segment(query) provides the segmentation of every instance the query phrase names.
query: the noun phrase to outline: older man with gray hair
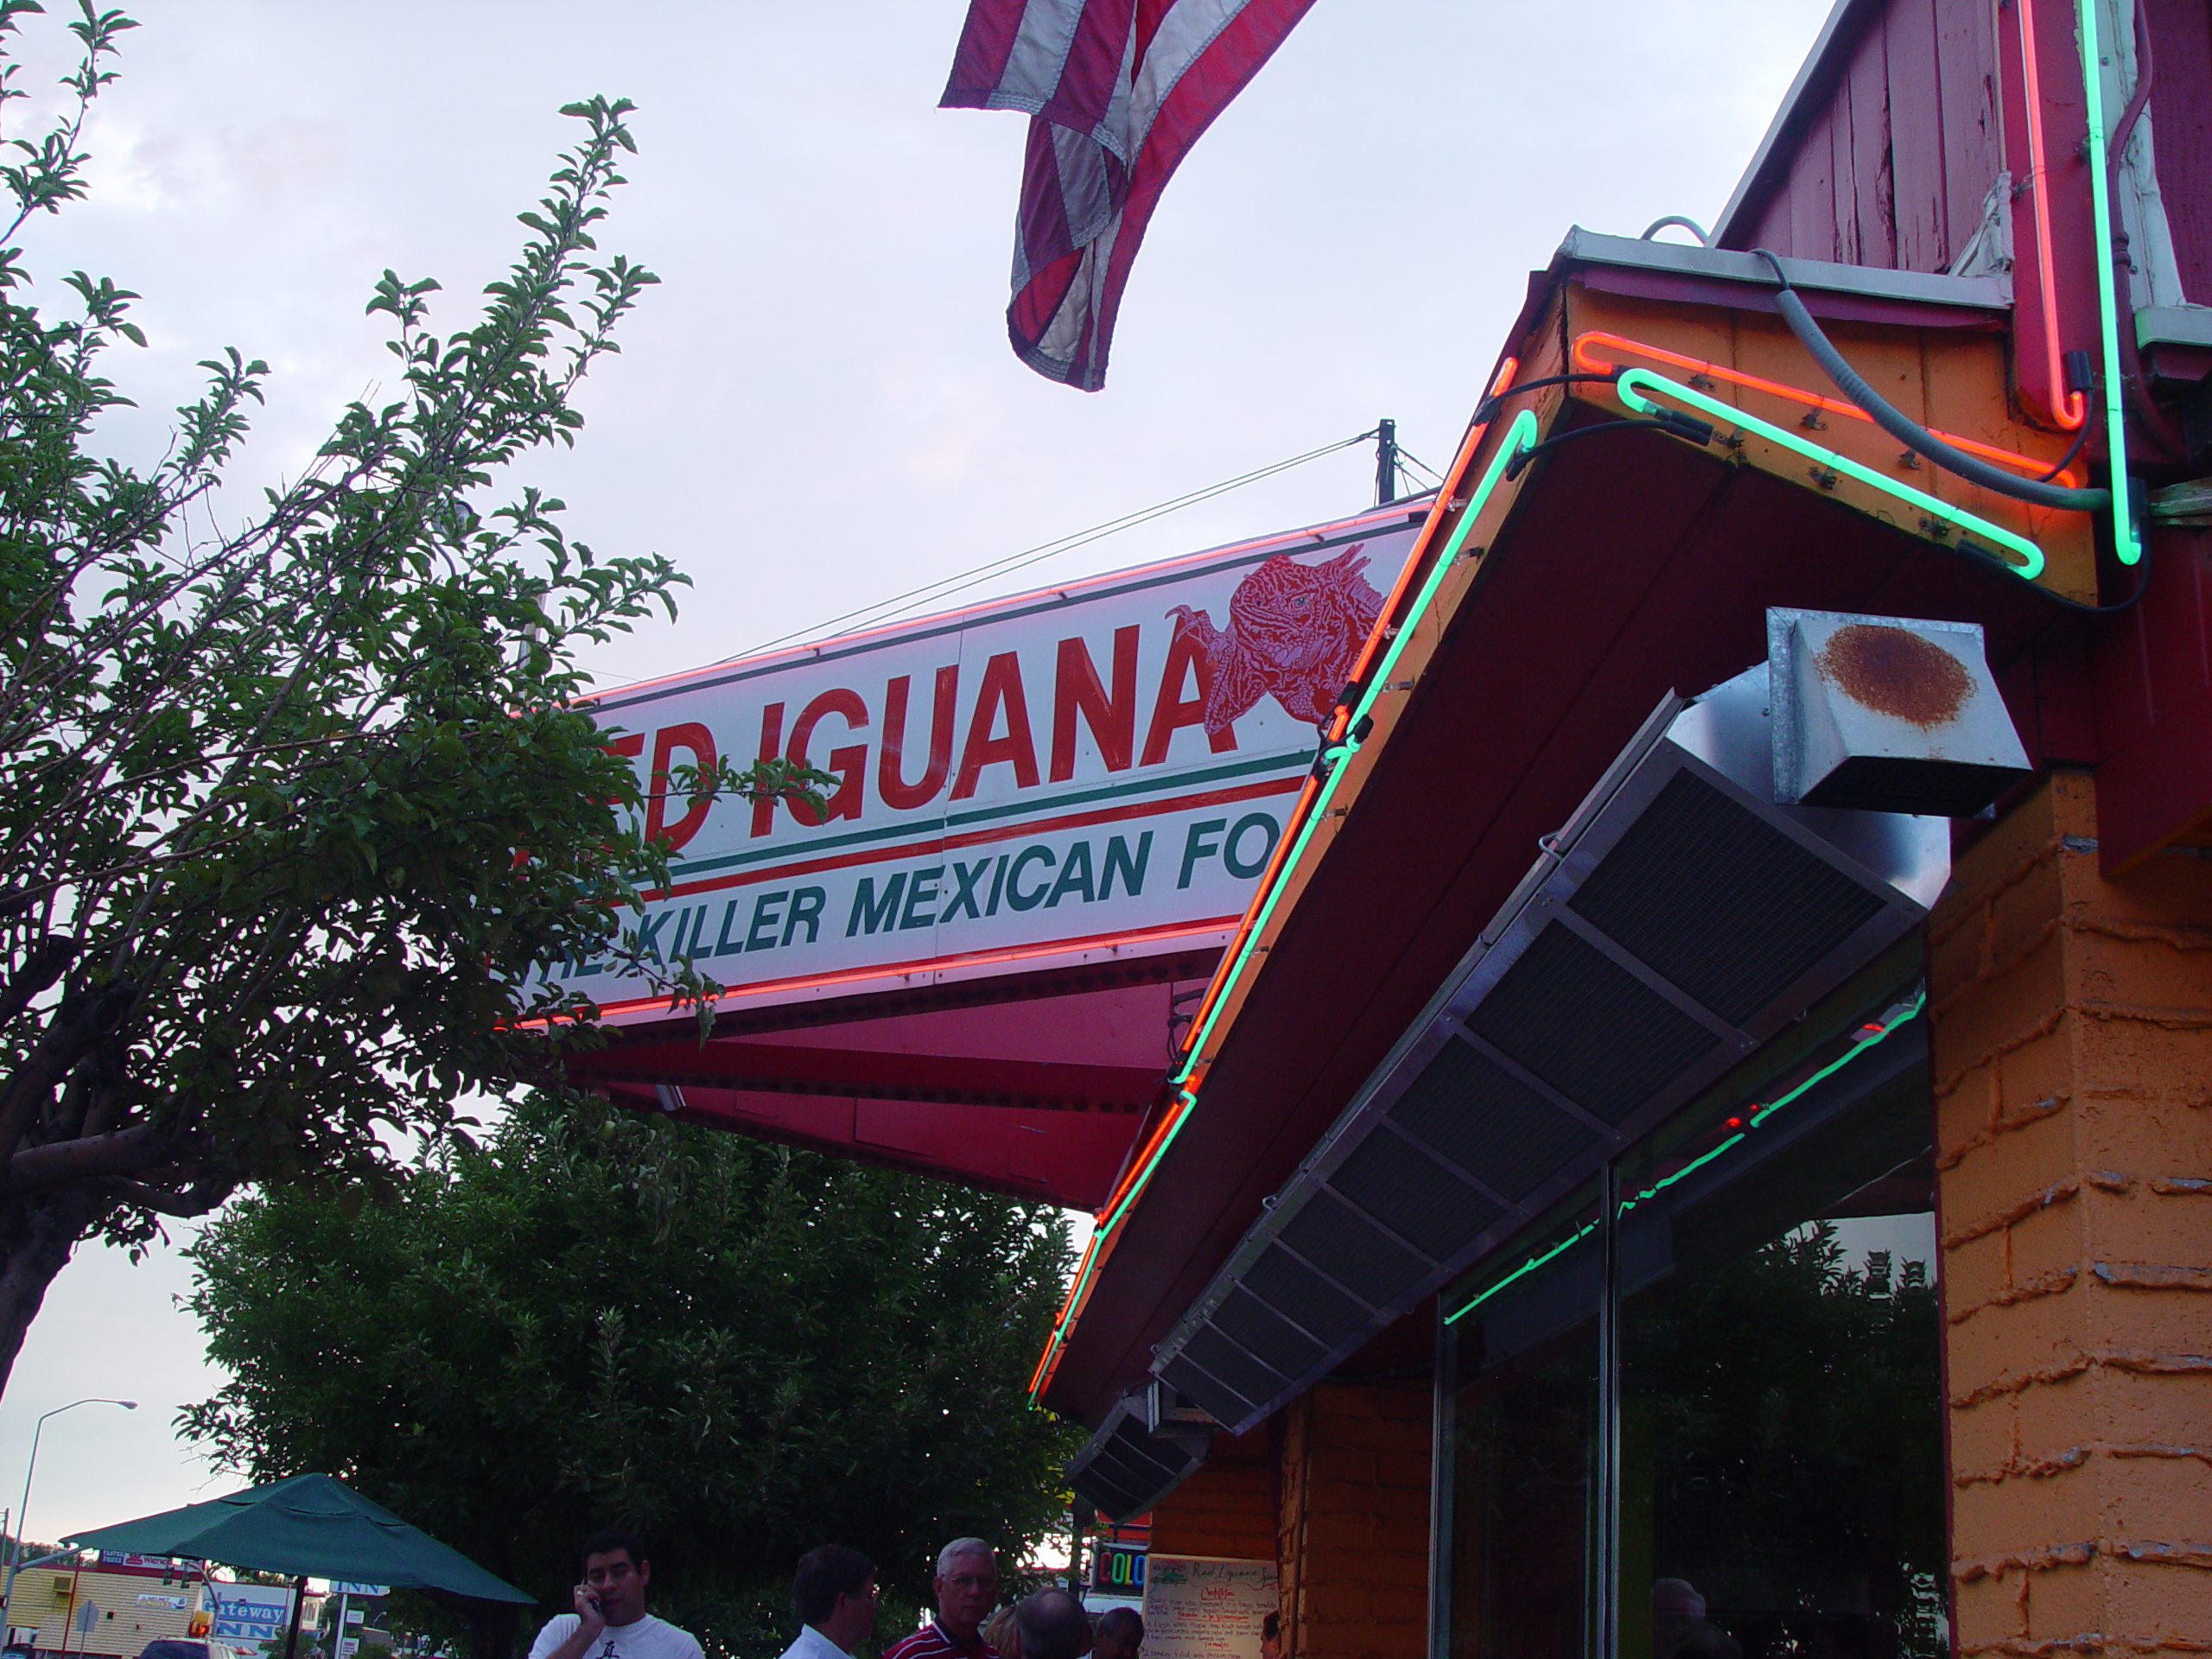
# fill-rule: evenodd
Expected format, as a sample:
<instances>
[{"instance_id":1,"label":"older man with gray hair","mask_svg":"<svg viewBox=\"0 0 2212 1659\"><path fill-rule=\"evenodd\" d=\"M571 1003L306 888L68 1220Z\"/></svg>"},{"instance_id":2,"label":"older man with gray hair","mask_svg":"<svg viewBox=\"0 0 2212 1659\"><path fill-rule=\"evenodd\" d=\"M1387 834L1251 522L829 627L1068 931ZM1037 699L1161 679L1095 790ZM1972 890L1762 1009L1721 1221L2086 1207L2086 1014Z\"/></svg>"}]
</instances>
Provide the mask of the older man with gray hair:
<instances>
[{"instance_id":1,"label":"older man with gray hair","mask_svg":"<svg viewBox=\"0 0 2212 1659\"><path fill-rule=\"evenodd\" d=\"M938 1554L933 1586L938 1617L924 1628L887 1650L882 1659L1001 1659L995 1650L982 1638L979 1627L996 1603L999 1583L993 1546L980 1538L963 1537L947 1543Z\"/></svg>"}]
</instances>

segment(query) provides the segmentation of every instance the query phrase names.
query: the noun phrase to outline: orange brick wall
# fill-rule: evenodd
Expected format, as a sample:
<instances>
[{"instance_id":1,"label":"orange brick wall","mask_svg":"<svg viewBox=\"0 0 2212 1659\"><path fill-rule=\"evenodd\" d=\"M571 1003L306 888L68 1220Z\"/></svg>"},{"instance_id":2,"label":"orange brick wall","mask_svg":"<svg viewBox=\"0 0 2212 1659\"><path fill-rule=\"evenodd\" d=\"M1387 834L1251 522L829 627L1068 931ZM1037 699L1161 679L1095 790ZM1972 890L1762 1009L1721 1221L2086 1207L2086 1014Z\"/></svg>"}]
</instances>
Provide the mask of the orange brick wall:
<instances>
[{"instance_id":1,"label":"orange brick wall","mask_svg":"<svg viewBox=\"0 0 2212 1659\"><path fill-rule=\"evenodd\" d=\"M1274 1559L1276 1535L1276 1471L1272 1448L1264 1428L1249 1436L1218 1442L1211 1457L1151 1511L1150 1550L1161 1554L1264 1560Z\"/></svg>"},{"instance_id":2,"label":"orange brick wall","mask_svg":"<svg viewBox=\"0 0 2212 1659\"><path fill-rule=\"evenodd\" d=\"M1432 1399L1429 1382L1417 1379L1376 1384L1324 1382L1287 1408L1282 1452L1280 1555L1282 1599L1291 1659L1421 1659L1427 1647Z\"/></svg>"},{"instance_id":3,"label":"orange brick wall","mask_svg":"<svg viewBox=\"0 0 2212 1659\"><path fill-rule=\"evenodd\" d=\"M2060 772L1962 856L1929 931L1957 1638L1962 1656L2212 1652L2212 863L2185 851L2158 854L2112 881L2101 874L2092 779Z\"/></svg>"}]
</instances>

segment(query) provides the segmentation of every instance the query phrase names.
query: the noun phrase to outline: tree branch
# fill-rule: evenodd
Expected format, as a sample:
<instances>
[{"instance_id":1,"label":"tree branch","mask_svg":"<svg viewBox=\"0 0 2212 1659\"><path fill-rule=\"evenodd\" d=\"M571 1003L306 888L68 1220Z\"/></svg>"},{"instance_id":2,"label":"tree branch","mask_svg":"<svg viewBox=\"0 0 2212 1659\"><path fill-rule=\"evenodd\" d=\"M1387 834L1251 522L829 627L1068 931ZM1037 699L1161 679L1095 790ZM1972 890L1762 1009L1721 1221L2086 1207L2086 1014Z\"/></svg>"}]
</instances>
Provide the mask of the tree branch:
<instances>
[{"instance_id":1,"label":"tree branch","mask_svg":"<svg viewBox=\"0 0 2212 1659\"><path fill-rule=\"evenodd\" d=\"M171 1159L164 1134L149 1125L140 1125L113 1133L24 1148L10 1159L4 1174L0 1176L0 1194L13 1197L83 1180L139 1173Z\"/></svg>"}]
</instances>

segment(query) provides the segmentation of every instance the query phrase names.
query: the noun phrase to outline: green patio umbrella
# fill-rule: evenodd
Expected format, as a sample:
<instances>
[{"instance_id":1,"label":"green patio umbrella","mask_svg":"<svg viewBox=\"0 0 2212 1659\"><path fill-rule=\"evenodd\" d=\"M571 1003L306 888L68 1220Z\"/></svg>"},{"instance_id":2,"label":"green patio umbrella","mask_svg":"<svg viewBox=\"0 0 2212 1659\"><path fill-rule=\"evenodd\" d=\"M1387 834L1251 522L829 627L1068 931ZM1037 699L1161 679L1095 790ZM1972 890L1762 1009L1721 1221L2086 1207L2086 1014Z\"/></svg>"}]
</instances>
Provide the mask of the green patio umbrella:
<instances>
[{"instance_id":1,"label":"green patio umbrella","mask_svg":"<svg viewBox=\"0 0 2212 1659\"><path fill-rule=\"evenodd\" d=\"M307 1473L215 1499L69 1536L64 1543L87 1549L185 1558L286 1574L303 1581L308 1576L386 1584L481 1602L531 1604L535 1599L475 1565L457 1552L325 1475ZM300 1605L295 1599L295 1629Z\"/></svg>"}]
</instances>

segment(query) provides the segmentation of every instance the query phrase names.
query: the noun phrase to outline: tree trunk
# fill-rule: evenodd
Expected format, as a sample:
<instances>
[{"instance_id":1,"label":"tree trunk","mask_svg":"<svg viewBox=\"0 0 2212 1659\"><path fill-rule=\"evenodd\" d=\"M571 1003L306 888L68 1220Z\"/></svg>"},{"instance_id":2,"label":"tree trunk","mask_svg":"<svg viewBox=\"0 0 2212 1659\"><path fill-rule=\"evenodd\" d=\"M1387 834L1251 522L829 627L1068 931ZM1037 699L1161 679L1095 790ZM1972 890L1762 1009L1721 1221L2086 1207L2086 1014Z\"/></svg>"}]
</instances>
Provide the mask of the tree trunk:
<instances>
[{"instance_id":1,"label":"tree trunk","mask_svg":"<svg viewBox=\"0 0 2212 1659\"><path fill-rule=\"evenodd\" d=\"M106 1194L81 1186L67 1186L19 1199L0 1200L0 1395L3 1395L21 1347L52 1281L67 1262L77 1243L86 1236L115 1200Z\"/></svg>"}]
</instances>

